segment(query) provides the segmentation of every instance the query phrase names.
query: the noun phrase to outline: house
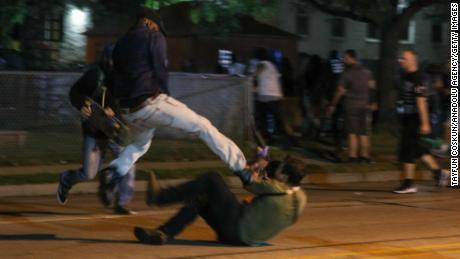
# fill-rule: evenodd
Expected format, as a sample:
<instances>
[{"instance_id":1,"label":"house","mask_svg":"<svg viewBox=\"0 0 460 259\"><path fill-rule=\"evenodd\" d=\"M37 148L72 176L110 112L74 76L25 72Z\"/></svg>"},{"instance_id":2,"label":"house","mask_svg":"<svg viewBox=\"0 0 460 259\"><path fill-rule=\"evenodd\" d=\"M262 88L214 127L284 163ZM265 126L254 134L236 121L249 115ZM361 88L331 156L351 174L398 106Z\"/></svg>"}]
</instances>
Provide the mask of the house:
<instances>
[{"instance_id":1,"label":"house","mask_svg":"<svg viewBox=\"0 0 460 259\"><path fill-rule=\"evenodd\" d=\"M310 54L317 54L326 59L330 50L337 50L341 52L347 49L355 49L363 60L373 63L378 59L380 41L376 29L367 24L349 19L329 15L302 1L296 0L290 0L286 1L279 1L278 12L269 23L279 28L298 35L301 37L298 45L298 51ZM430 8L426 8L416 14L410 22L408 27L400 41L400 47L414 49L419 55L422 62L439 63L443 63L449 58L449 27L447 19L443 22L428 18ZM406 1L400 0L400 8L405 7Z\"/></svg>"},{"instance_id":2,"label":"house","mask_svg":"<svg viewBox=\"0 0 460 259\"><path fill-rule=\"evenodd\" d=\"M240 29L226 35L216 35L205 26L192 23L189 14L192 6L189 1L164 7L159 10L164 22L167 31L169 67L170 71L185 71L187 66L194 66L193 70L199 72L215 72L220 58L229 59L232 53L244 62L252 58L254 47L263 47L279 53L295 62L297 55L297 43L299 36L270 25L260 22L248 16L239 16ZM90 63L95 62L103 46L110 42L115 42L117 38L123 35L134 22L132 18L122 18L96 24L85 33L87 40L85 62Z\"/></svg>"},{"instance_id":3,"label":"house","mask_svg":"<svg viewBox=\"0 0 460 259\"><path fill-rule=\"evenodd\" d=\"M18 49L22 54L27 69L42 70L74 70L79 67L83 67L84 54L86 39L83 34L92 25L91 16L91 9L87 7L78 7L74 5L62 2L51 6L43 5L36 1L30 1L26 18L25 19L19 30L20 46Z\"/></svg>"}]
</instances>

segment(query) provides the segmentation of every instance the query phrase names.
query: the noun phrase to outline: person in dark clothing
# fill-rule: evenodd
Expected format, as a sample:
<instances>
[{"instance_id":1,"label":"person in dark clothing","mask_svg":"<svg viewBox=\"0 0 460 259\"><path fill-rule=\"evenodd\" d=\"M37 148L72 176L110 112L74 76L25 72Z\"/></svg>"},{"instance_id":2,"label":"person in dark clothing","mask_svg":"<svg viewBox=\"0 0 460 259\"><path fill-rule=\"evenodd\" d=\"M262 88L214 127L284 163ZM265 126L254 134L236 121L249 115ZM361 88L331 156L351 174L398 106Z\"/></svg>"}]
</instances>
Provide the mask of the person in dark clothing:
<instances>
[{"instance_id":1,"label":"person in dark clothing","mask_svg":"<svg viewBox=\"0 0 460 259\"><path fill-rule=\"evenodd\" d=\"M340 78L344 70L344 64L338 51L336 50L331 50L327 62L327 83L325 91L327 100L332 100ZM339 99L335 106L334 112L332 115L332 131L336 148L336 153L338 154L342 151L344 144L343 144L345 137L344 116L345 116L343 100Z\"/></svg>"},{"instance_id":2,"label":"person in dark clothing","mask_svg":"<svg viewBox=\"0 0 460 259\"><path fill-rule=\"evenodd\" d=\"M434 84L439 96L440 102L440 106L442 122L444 128L443 133L443 142L439 148L433 149L429 151L433 154L438 157L445 157L449 156L451 133L451 118L450 111L451 113L450 104L450 69L450 61L444 68L439 77L436 79Z\"/></svg>"},{"instance_id":3,"label":"person in dark clothing","mask_svg":"<svg viewBox=\"0 0 460 259\"><path fill-rule=\"evenodd\" d=\"M89 69L83 75L72 87L69 95L72 105L81 112L82 117L83 143L83 167L77 170L70 170L66 171L61 174L57 193L57 199L60 204L65 204L68 199L69 191L75 184L93 179L101 168L107 150L111 151L115 157L119 155L123 147L110 139L100 130L94 127L92 120L92 113L91 102L94 101L101 105L109 116L115 116L116 106L115 101L106 87L112 83L112 61L111 56L113 45L107 45L104 50L102 57L98 65ZM118 185L117 197L114 206L114 212L118 214L133 214L134 212L125 206L132 198L134 193L135 169L133 165ZM109 206L111 201L109 200L101 200L105 206ZM109 176L114 172L108 172Z\"/></svg>"},{"instance_id":4,"label":"person in dark clothing","mask_svg":"<svg viewBox=\"0 0 460 259\"><path fill-rule=\"evenodd\" d=\"M303 95L303 105L305 113L306 124L310 126L310 130L320 130L321 121L320 120L321 115L322 103L325 98L324 92L326 71L326 67L323 61L319 55L314 55L309 58L302 75L300 76L298 80L301 84Z\"/></svg>"},{"instance_id":5,"label":"person in dark clothing","mask_svg":"<svg viewBox=\"0 0 460 259\"><path fill-rule=\"evenodd\" d=\"M112 161L106 170L112 170L116 172L111 182L104 187L108 196L116 184L128 171L138 159L148 151L156 128L161 127L180 129L203 140L213 152L219 156L233 171L240 171L246 169L247 163L244 155L235 143L221 133L205 118L197 114L183 103L168 95L168 76L165 32L161 18L154 10L143 8L138 12L136 24L116 43L113 54L114 68L114 82L112 91L120 106L121 116L131 130L132 141L122 152L118 158Z\"/></svg>"},{"instance_id":6,"label":"person in dark clothing","mask_svg":"<svg viewBox=\"0 0 460 259\"><path fill-rule=\"evenodd\" d=\"M345 122L349 140L349 144L348 149L349 153L348 157L350 162L358 161L358 150L360 150L360 160L369 163L373 163L370 157L369 124L371 107L377 104L370 103L371 95L375 94L375 82L370 71L358 63L357 55L354 50L346 50L344 57L344 61L347 66L339 81L335 95L329 107L328 114L332 115L339 101L344 98L343 102L345 111Z\"/></svg>"},{"instance_id":7,"label":"person in dark clothing","mask_svg":"<svg viewBox=\"0 0 460 259\"><path fill-rule=\"evenodd\" d=\"M295 223L306 205L307 197L299 185L304 175L302 161L288 157L281 161L270 161L259 173L254 170L242 172L238 174L243 183L245 189L256 196L249 202L240 203L225 183L223 177L217 172L206 173L191 181L174 187L161 188L152 173L147 189L146 200L148 205L165 205L173 203L184 202L184 205L175 216L156 229L147 229L139 227L134 228L134 234L139 241L146 244L161 245L170 241L181 232L200 215L216 233L218 241L230 245L261 245L287 227Z\"/></svg>"},{"instance_id":8,"label":"person in dark clothing","mask_svg":"<svg viewBox=\"0 0 460 259\"><path fill-rule=\"evenodd\" d=\"M432 170L434 179L438 186L443 187L447 185L449 180L449 174L446 170L442 170L434 158L429 154L429 150L423 145L423 137L431 133L431 128L428 113L428 107L426 95L426 87L423 83L421 74L418 68L417 55L412 50L404 50L399 61L401 66L406 71L402 78L402 85L399 110L401 114L402 131L399 148L399 161L404 164L404 174L405 178L400 185L394 192L399 194L408 193L415 193L418 189L414 186L413 179L416 165L415 160L419 158Z\"/></svg>"},{"instance_id":9,"label":"person in dark clothing","mask_svg":"<svg viewBox=\"0 0 460 259\"><path fill-rule=\"evenodd\" d=\"M290 59L286 57L283 57L280 70L281 76L281 82L283 94L283 96L288 97L290 97L297 96L297 92L295 88L294 77L294 72L291 63Z\"/></svg>"},{"instance_id":10,"label":"person in dark clothing","mask_svg":"<svg viewBox=\"0 0 460 259\"><path fill-rule=\"evenodd\" d=\"M302 118L300 108L300 92L295 81L294 71L289 58L283 57L280 70L281 76L281 83L283 95L282 104L282 114L286 133L290 136L296 137L300 137L301 133L297 132L296 129L300 128Z\"/></svg>"}]
</instances>

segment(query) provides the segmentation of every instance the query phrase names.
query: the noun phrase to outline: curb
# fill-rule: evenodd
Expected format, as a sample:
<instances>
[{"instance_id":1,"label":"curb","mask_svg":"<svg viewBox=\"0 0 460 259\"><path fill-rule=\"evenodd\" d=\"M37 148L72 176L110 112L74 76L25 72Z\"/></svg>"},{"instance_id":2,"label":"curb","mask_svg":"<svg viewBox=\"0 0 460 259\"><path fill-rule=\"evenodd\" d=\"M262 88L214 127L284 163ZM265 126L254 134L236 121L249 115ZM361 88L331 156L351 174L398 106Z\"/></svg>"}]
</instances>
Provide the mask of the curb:
<instances>
[{"instance_id":1,"label":"curb","mask_svg":"<svg viewBox=\"0 0 460 259\"><path fill-rule=\"evenodd\" d=\"M302 183L309 184L319 185L338 184L364 182L376 182L397 181L401 180L401 171L383 171L381 172L353 173L318 173L307 175ZM55 183L50 183L46 184L37 184L15 185L10 185L0 186L0 197L26 196L55 195L57 184ZM98 184L97 182L87 182L76 185L72 190L72 194L89 194L96 193ZM417 171L414 180L432 180L432 176L430 171ZM165 186L178 184L186 181L189 179L173 179L171 180L160 180L160 184ZM241 186L241 183L237 177L228 177L227 180L228 184L232 187ZM145 191L146 181L136 181L135 186L135 192L141 192Z\"/></svg>"},{"instance_id":2,"label":"curb","mask_svg":"<svg viewBox=\"0 0 460 259\"><path fill-rule=\"evenodd\" d=\"M304 181L305 183L314 184L338 184L345 183L368 182L377 182L394 181L398 181L402 180L402 175L401 171L382 171L378 172L352 173L319 173L307 175ZM414 178L414 180L432 180L432 172L425 170L423 171L416 171Z\"/></svg>"},{"instance_id":3,"label":"curb","mask_svg":"<svg viewBox=\"0 0 460 259\"><path fill-rule=\"evenodd\" d=\"M18 166L0 166L0 175L16 175L20 174L22 175L35 174L38 172L48 172L57 174L72 168L76 169L81 167L81 164L72 163L70 164L60 164L40 165ZM219 160L202 160L198 161L190 161L182 162L184 161L174 162L141 162L136 164L136 169L167 169L190 168L220 167L225 167L225 164Z\"/></svg>"}]
</instances>

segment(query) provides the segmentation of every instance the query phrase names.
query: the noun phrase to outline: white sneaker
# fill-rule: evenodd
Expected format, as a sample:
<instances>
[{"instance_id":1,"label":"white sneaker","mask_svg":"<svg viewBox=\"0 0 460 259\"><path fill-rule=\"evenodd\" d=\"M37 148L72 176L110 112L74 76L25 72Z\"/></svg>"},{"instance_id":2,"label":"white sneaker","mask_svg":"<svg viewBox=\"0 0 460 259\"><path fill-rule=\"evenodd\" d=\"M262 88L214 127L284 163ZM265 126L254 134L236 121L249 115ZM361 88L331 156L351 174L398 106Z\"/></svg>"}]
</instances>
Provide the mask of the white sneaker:
<instances>
[{"instance_id":1,"label":"white sneaker","mask_svg":"<svg viewBox=\"0 0 460 259\"><path fill-rule=\"evenodd\" d=\"M394 190L393 192L398 194L402 194L415 193L417 192L417 188L412 184L405 181L404 180L400 187Z\"/></svg>"},{"instance_id":2,"label":"white sneaker","mask_svg":"<svg viewBox=\"0 0 460 259\"><path fill-rule=\"evenodd\" d=\"M449 151L450 151L449 145L447 145L443 144L440 148L436 149L434 149L430 150L430 153L435 156L440 158L444 158L449 157L450 153Z\"/></svg>"},{"instance_id":3,"label":"white sneaker","mask_svg":"<svg viewBox=\"0 0 460 259\"><path fill-rule=\"evenodd\" d=\"M448 170L442 169L441 172L441 174L437 183L438 186L441 187L447 187L450 182L450 172Z\"/></svg>"}]
</instances>

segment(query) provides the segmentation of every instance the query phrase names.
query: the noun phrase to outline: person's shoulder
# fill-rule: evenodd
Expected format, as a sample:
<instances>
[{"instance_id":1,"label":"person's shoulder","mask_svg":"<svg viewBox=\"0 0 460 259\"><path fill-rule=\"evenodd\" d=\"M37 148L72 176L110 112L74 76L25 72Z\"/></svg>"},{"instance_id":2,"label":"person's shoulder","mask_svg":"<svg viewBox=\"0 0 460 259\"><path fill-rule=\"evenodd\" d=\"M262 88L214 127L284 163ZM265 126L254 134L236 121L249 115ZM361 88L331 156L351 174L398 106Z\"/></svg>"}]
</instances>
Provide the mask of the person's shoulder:
<instances>
[{"instance_id":1,"label":"person's shoulder","mask_svg":"<svg viewBox=\"0 0 460 259\"><path fill-rule=\"evenodd\" d=\"M165 35L162 32L153 30L147 30L146 33L150 35L151 38L158 39L165 39Z\"/></svg>"}]
</instances>

